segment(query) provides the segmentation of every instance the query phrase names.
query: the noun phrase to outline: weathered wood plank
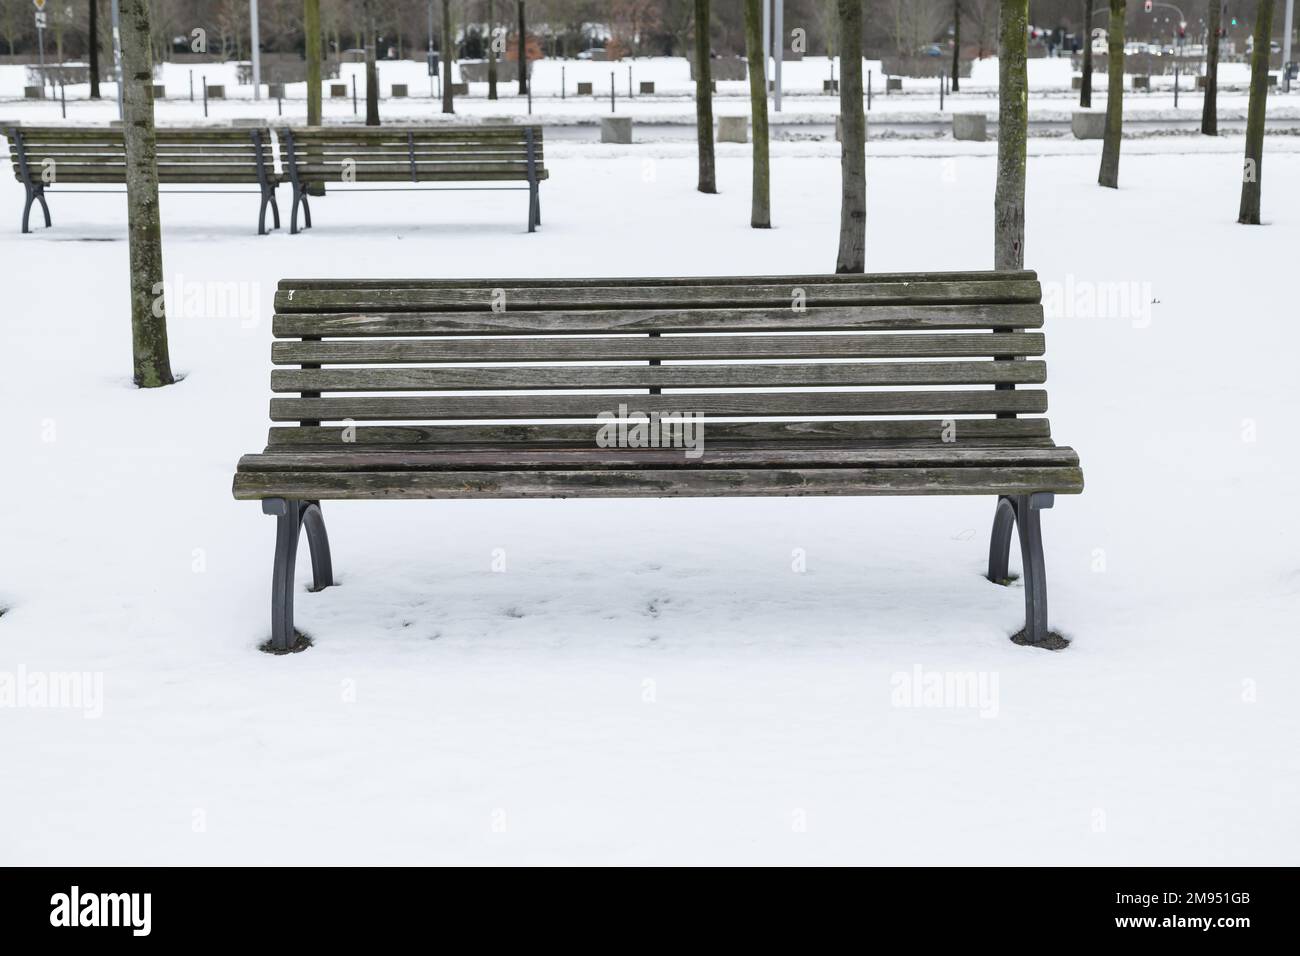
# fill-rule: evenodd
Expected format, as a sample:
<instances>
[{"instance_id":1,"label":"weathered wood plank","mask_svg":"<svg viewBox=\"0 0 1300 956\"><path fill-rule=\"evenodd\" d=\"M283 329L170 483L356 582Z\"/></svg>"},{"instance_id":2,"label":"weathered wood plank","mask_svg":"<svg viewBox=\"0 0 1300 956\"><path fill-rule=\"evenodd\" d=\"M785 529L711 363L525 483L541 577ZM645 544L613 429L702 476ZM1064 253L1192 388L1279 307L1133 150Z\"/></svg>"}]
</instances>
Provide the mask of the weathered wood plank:
<instances>
[{"instance_id":1,"label":"weathered wood plank","mask_svg":"<svg viewBox=\"0 0 1300 956\"><path fill-rule=\"evenodd\" d=\"M655 388L734 388L914 385L1040 384L1046 381L1046 365L1040 361L1008 362L969 362L841 363L762 365L605 366L454 368L407 368L273 369L270 382L274 392L436 391Z\"/></svg>"},{"instance_id":2,"label":"weathered wood plank","mask_svg":"<svg viewBox=\"0 0 1300 956\"><path fill-rule=\"evenodd\" d=\"M1050 422L1044 418L957 418L953 419L820 420L773 422L708 422L708 440L711 447L724 443L843 444L928 445L952 442L957 445L1031 443L1050 447ZM565 445L594 447L596 432L591 424L477 424L426 424L410 425L307 426L273 426L268 433L268 450L280 448L334 450L340 447L409 449L421 446L496 447Z\"/></svg>"},{"instance_id":3,"label":"weathered wood plank","mask_svg":"<svg viewBox=\"0 0 1300 956\"><path fill-rule=\"evenodd\" d=\"M795 359L834 358L842 359L967 358L990 356L1036 356L1044 353L1045 341L1042 333L974 333L966 334L886 334L646 337L474 339L450 339L419 341L383 341L273 342L272 349L273 364L392 364L576 362L589 361Z\"/></svg>"},{"instance_id":4,"label":"weathered wood plank","mask_svg":"<svg viewBox=\"0 0 1300 956\"><path fill-rule=\"evenodd\" d=\"M722 394L706 393L622 396L578 395L532 395L528 396L272 398L269 413L272 421L495 420L522 420L592 418L614 412L623 403L636 413L674 412L713 416L763 417L851 415L1041 413L1047 410L1047 392L1037 389L996 390L984 389L947 391L781 392Z\"/></svg>"},{"instance_id":5,"label":"weathered wood plank","mask_svg":"<svg viewBox=\"0 0 1300 956\"><path fill-rule=\"evenodd\" d=\"M351 314L294 312L274 315L272 330L277 337L318 336L326 338L380 336L391 337L469 335L733 332L748 331L805 331L932 330L1037 328L1043 325L1043 310L1039 304L1020 303L1001 305L856 305L815 307L795 312L788 307L750 308L600 309L563 311L403 312L357 313Z\"/></svg>"},{"instance_id":6,"label":"weathered wood plank","mask_svg":"<svg viewBox=\"0 0 1300 956\"><path fill-rule=\"evenodd\" d=\"M615 470L673 468L892 468L1042 466L1066 467L1079 465L1078 456L1071 448L957 448L949 445L926 448L866 448L769 446L759 449L716 448L707 443L707 429L699 456L693 457L684 449L633 449L613 448L380 451L355 451L344 446L329 453L267 453L243 456L237 470L252 472L438 471L453 470Z\"/></svg>"},{"instance_id":7,"label":"weathered wood plank","mask_svg":"<svg viewBox=\"0 0 1300 956\"><path fill-rule=\"evenodd\" d=\"M236 473L233 488L235 498L246 500L273 497L300 499L538 498L593 497L747 497L751 496L1029 494L1037 492L1078 493L1083 489L1082 473L1077 467L1010 467L1006 468L768 469L489 472L330 472Z\"/></svg>"},{"instance_id":8,"label":"weathered wood plank","mask_svg":"<svg viewBox=\"0 0 1300 956\"><path fill-rule=\"evenodd\" d=\"M696 276L624 278L610 277L575 277L555 278L537 277L436 279L432 278L287 278L280 281L278 289L343 289L540 288L568 288L572 286L614 286L659 287L752 285L758 282L786 286L812 283L854 285L863 284L961 281L965 282L1036 281L1038 275L1032 270L1008 271L970 271L920 273L912 272L849 274L792 274L773 276Z\"/></svg>"},{"instance_id":9,"label":"weathered wood plank","mask_svg":"<svg viewBox=\"0 0 1300 956\"><path fill-rule=\"evenodd\" d=\"M643 286L588 286L516 288L508 293L506 309L612 308L625 309L778 306L791 307L796 301L795 287L763 281L748 286L734 285L677 287ZM1037 282L1002 279L940 282L827 283L813 281L799 287L804 305L973 303L1040 302L1040 288ZM301 289L281 286L275 296L276 312L433 311L449 309L499 309L501 300L487 287Z\"/></svg>"}]
</instances>

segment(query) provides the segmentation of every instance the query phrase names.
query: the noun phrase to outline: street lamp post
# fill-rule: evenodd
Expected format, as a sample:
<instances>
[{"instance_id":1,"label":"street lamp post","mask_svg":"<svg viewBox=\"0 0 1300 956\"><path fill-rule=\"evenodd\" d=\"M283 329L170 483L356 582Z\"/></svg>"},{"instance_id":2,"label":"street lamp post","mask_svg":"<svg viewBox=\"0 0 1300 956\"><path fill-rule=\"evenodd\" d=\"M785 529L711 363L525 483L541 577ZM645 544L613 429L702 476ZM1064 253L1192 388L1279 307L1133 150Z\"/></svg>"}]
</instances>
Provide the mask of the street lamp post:
<instances>
[{"instance_id":1,"label":"street lamp post","mask_svg":"<svg viewBox=\"0 0 1300 956\"><path fill-rule=\"evenodd\" d=\"M260 85L261 81L260 68L260 44L258 6L258 0L250 0L250 36L253 97L256 100L260 99Z\"/></svg>"}]
</instances>

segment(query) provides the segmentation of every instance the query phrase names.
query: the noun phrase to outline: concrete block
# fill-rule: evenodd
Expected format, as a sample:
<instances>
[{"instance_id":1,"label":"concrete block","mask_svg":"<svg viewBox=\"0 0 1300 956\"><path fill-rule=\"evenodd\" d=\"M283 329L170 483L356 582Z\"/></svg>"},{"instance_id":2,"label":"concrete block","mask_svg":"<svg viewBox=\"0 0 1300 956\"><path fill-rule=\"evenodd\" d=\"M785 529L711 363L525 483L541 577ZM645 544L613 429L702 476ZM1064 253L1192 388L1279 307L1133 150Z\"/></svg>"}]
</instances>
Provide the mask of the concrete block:
<instances>
[{"instance_id":1,"label":"concrete block","mask_svg":"<svg viewBox=\"0 0 1300 956\"><path fill-rule=\"evenodd\" d=\"M1071 127L1074 137L1081 140L1104 138L1106 116L1104 111L1078 110L1072 113Z\"/></svg>"},{"instance_id":2,"label":"concrete block","mask_svg":"<svg viewBox=\"0 0 1300 956\"><path fill-rule=\"evenodd\" d=\"M632 117L620 116L605 116L600 119L601 143L628 144L632 143Z\"/></svg>"},{"instance_id":3,"label":"concrete block","mask_svg":"<svg viewBox=\"0 0 1300 956\"><path fill-rule=\"evenodd\" d=\"M748 141L748 116L719 116L718 121L718 142L744 143Z\"/></svg>"},{"instance_id":4,"label":"concrete block","mask_svg":"<svg viewBox=\"0 0 1300 956\"><path fill-rule=\"evenodd\" d=\"M955 140L977 141L982 142L987 140L987 118L985 114L979 113L954 113L952 117L952 126L953 136Z\"/></svg>"}]
</instances>

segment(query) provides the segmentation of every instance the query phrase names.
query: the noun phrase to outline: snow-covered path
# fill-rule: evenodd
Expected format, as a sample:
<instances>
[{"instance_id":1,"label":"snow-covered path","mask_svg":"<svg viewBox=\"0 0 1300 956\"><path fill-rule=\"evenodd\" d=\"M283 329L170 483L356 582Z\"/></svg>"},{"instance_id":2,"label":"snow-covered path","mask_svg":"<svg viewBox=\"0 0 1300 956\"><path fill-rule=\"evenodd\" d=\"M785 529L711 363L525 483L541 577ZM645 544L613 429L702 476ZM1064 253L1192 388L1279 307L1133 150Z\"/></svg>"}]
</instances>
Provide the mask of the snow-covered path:
<instances>
[{"instance_id":1,"label":"snow-covered path","mask_svg":"<svg viewBox=\"0 0 1300 956\"><path fill-rule=\"evenodd\" d=\"M0 255L9 292L0 348L0 608L0 673L82 671L103 675L102 717L72 709L0 708L0 863L454 862L1293 863L1300 854L1296 614L1300 591L1295 282L1300 225L1300 142L1270 136L1264 174L1265 228L1235 225L1240 138L1191 149L1182 141L1126 143L1119 192L1095 186L1097 143L1043 148L1029 167L1028 260L1061 306L1047 324L1054 437L1079 449L1089 487L1044 516L1053 624L1075 640L1063 654L1017 648L1006 637L1021 624L1023 594L982 580L991 500L867 499L340 503L325 508L341 587L298 597L299 626L317 641L307 653L275 659L255 650L267 634L272 521L228 493L235 459L265 441L271 294L281 276L670 275L826 271L833 265L839 193L833 143L775 150L773 231L748 230L749 174L743 146L719 151L720 196L696 194L688 149L567 145L549 153L543 230L526 236L524 194L412 193L326 197L308 234L254 237L255 196L164 198L166 274L187 299L172 304L172 350L181 385L148 393L130 389L124 197L52 196L55 229L19 236L20 187L0 187ZM985 269L990 261L993 150L966 144L909 144L869 159L869 269ZM978 707L897 707L917 667L923 676L976 673L988 693ZM1124 315L1079 315L1083 291L1137 291ZM230 282L237 295L215 310L198 300Z\"/></svg>"}]
</instances>

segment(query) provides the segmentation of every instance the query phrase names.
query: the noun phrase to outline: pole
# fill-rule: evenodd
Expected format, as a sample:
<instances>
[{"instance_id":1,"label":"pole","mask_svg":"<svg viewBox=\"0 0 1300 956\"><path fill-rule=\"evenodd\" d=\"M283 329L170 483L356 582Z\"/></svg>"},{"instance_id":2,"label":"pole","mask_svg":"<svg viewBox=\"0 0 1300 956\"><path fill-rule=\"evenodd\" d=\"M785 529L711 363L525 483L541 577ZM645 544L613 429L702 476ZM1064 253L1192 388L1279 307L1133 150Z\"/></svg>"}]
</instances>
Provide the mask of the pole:
<instances>
[{"instance_id":1,"label":"pole","mask_svg":"<svg viewBox=\"0 0 1300 956\"><path fill-rule=\"evenodd\" d=\"M872 95L872 85L873 71L868 69L867 80L867 111L870 111Z\"/></svg>"},{"instance_id":2,"label":"pole","mask_svg":"<svg viewBox=\"0 0 1300 956\"><path fill-rule=\"evenodd\" d=\"M114 63L114 71L117 94L117 100L120 120L124 118L123 82L121 47L120 18L119 0L111 0L110 8ZM206 115L206 83L204 83L205 97L205 117Z\"/></svg>"},{"instance_id":3,"label":"pole","mask_svg":"<svg viewBox=\"0 0 1300 956\"><path fill-rule=\"evenodd\" d=\"M208 117L208 99L206 79L206 75L201 75L201 81L203 96L203 101L204 117Z\"/></svg>"},{"instance_id":4,"label":"pole","mask_svg":"<svg viewBox=\"0 0 1300 956\"><path fill-rule=\"evenodd\" d=\"M430 77L431 98L434 98L434 78L437 72L433 65L434 12L434 0L429 0L428 9L428 36L427 67Z\"/></svg>"},{"instance_id":5,"label":"pole","mask_svg":"<svg viewBox=\"0 0 1300 956\"><path fill-rule=\"evenodd\" d=\"M518 49L517 53L518 93L527 94L530 88L527 72L526 33L525 4L523 0L518 0L517 10L518 18Z\"/></svg>"},{"instance_id":6,"label":"pole","mask_svg":"<svg viewBox=\"0 0 1300 956\"><path fill-rule=\"evenodd\" d=\"M356 77L354 72L350 78L351 82L352 102L354 115L358 114L357 100Z\"/></svg>"},{"instance_id":7,"label":"pole","mask_svg":"<svg viewBox=\"0 0 1300 956\"><path fill-rule=\"evenodd\" d=\"M611 70L610 75L610 91L611 113L615 113L615 72Z\"/></svg>"},{"instance_id":8,"label":"pole","mask_svg":"<svg viewBox=\"0 0 1300 956\"><path fill-rule=\"evenodd\" d=\"M566 82L565 75L566 73L565 68L562 64L561 71L562 71L561 94L561 98L562 100L566 98L566 94L565 90Z\"/></svg>"},{"instance_id":9,"label":"pole","mask_svg":"<svg viewBox=\"0 0 1300 956\"><path fill-rule=\"evenodd\" d=\"M781 112L782 107L782 66L784 42L783 11L783 0L774 0L775 5L774 18L774 34L773 38L775 62L774 75L774 111Z\"/></svg>"},{"instance_id":10,"label":"pole","mask_svg":"<svg viewBox=\"0 0 1300 956\"><path fill-rule=\"evenodd\" d=\"M189 70L189 98L190 102L194 101L193 72L192 70Z\"/></svg>"},{"instance_id":11,"label":"pole","mask_svg":"<svg viewBox=\"0 0 1300 956\"><path fill-rule=\"evenodd\" d=\"M250 37L253 96L254 100L259 100L261 79L260 66L260 43L258 5L258 0L250 0Z\"/></svg>"},{"instance_id":12,"label":"pole","mask_svg":"<svg viewBox=\"0 0 1300 956\"><path fill-rule=\"evenodd\" d=\"M1294 8L1294 0L1286 0L1284 23L1283 50L1284 91L1289 93L1292 59L1292 43Z\"/></svg>"},{"instance_id":13,"label":"pole","mask_svg":"<svg viewBox=\"0 0 1300 956\"><path fill-rule=\"evenodd\" d=\"M634 98L633 85L633 69L631 64L628 65L628 77L629 99Z\"/></svg>"},{"instance_id":14,"label":"pole","mask_svg":"<svg viewBox=\"0 0 1300 956\"><path fill-rule=\"evenodd\" d=\"M944 77L940 74L939 81L939 108L942 113L944 107Z\"/></svg>"}]
</instances>

